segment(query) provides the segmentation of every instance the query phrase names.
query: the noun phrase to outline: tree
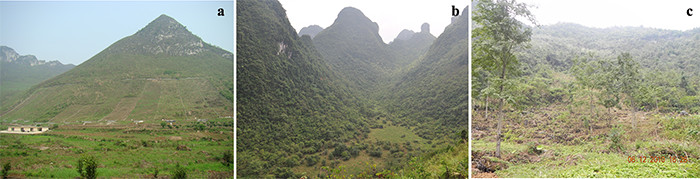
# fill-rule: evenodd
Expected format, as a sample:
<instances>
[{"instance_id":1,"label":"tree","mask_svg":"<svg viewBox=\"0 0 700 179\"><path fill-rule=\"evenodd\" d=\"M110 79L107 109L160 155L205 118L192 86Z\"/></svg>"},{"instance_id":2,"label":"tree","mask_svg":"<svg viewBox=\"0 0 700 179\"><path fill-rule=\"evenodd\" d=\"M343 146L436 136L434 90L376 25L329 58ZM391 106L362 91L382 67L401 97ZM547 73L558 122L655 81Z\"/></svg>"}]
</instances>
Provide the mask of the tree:
<instances>
[{"instance_id":1,"label":"tree","mask_svg":"<svg viewBox=\"0 0 700 179\"><path fill-rule=\"evenodd\" d=\"M500 100L499 104L500 116L498 121L497 138L496 157L500 157L500 148L502 121L504 117L504 108L508 95L504 94L505 85L509 85L508 77L518 75L519 62L513 51L530 40L531 29L526 26L514 17L519 16L524 17L534 24L536 24L534 17L528 9L526 4L522 3L518 3L514 0L496 0L496 2L489 0L478 1L473 17L476 26L473 31L474 45L473 51L474 63L484 69L498 75L496 81L489 84L495 85L499 88L496 95Z\"/></svg>"},{"instance_id":2,"label":"tree","mask_svg":"<svg viewBox=\"0 0 700 179\"><path fill-rule=\"evenodd\" d=\"M163 129L167 124L166 122L161 122L160 124Z\"/></svg>"},{"instance_id":3,"label":"tree","mask_svg":"<svg viewBox=\"0 0 700 179\"><path fill-rule=\"evenodd\" d=\"M176 179L186 179L187 177L186 169L182 167L181 167L179 163L177 163L175 167L175 169L173 173L173 178Z\"/></svg>"},{"instance_id":4,"label":"tree","mask_svg":"<svg viewBox=\"0 0 700 179\"><path fill-rule=\"evenodd\" d=\"M629 53L623 53L617 57L617 70L615 74L619 79L621 92L627 96L629 102L628 106L629 105L633 112L632 117L633 115L634 126L636 123L636 109L635 100L633 96L639 88L638 89L639 77L639 64L635 61L633 59Z\"/></svg>"},{"instance_id":5,"label":"tree","mask_svg":"<svg viewBox=\"0 0 700 179\"><path fill-rule=\"evenodd\" d=\"M592 119L598 119L598 114L596 109L595 111L595 93L593 89L598 89L598 86L596 86L596 75L601 74L598 64L591 60L595 58L594 54L590 53L586 57L582 58L578 57L573 59L573 64L570 69L576 80L575 83L580 88L584 95L589 98L589 111L591 112L596 111L595 115L590 118ZM589 132L592 131L592 125L584 125L588 127ZM585 119L584 123L588 122L589 119Z\"/></svg>"}]
</instances>

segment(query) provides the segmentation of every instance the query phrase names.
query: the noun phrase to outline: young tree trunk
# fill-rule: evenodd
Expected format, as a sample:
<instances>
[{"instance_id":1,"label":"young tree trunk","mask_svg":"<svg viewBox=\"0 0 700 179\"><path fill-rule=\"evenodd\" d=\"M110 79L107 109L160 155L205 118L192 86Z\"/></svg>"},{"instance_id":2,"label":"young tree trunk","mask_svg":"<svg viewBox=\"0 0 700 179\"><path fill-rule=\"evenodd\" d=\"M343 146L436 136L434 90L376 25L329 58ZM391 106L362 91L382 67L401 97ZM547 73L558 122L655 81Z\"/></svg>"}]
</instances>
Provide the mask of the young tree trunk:
<instances>
[{"instance_id":1,"label":"young tree trunk","mask_svg":"<svg viewBox=\"0 0 700 179\"><path fill-rule=\"evenodd\" d=\"M501 157L500 152L501 137L502 121L504 117L504 112L505 114L504 107L505 99L502 99L499 105L500 116L498 121L497 130L497 140L496 153L496 157L499 158Z\"/></svg>"},{"instance_id":2,"label":"young tree trunk","mask_svg":"<svg viewBox=\"0 0 700 179\"><path fill-rule=\"evenodd\" d=\"M589 98L590 98L589 102L590 108L590 112L593 113L594 111L594 98L592 94L592 91L589 91ZM594 116L589 120L589 134L592 133L592 122L595 120L593 119L597 119L597 111L596 111Z\"/></svg>"},{"instance_id":3,"label":"young tree trunk","mask_svg":"<svg viewBox=\"0 0 700 179\"><path fill-rule=\"evenodd\" d=\"M504 117L505 109L504 111L505 98L503 98L503 94L505 82L506 75L507 61L508 63L507 57L503 56L501 56L502 64L501 72L501 76L500 77L502 81L500 86L499 93L501 96L501 101L499 105L500 115L498 122L497 131L497 142L496 157L500 159L500 152L501 134L502 122ZM503 50L506 52L510 51L510 47L508 47L507 50Z\"/></svg>"},{"instance_id":4,"label":"young tree trunk","mask_svg":"<svg viewBox=\"0 0 700 179\"><path fill-rule=\"evenodd\" d=\"M486 99L486 105L485 116L485 120L488 121L488 117L489 107L488 109L489 105L489 98L487 94Z\"/></svg>"},{"instance_id":5,"label":"young tree trunk","mask_svg":"<svg viewBox=\"0 0 700 179\"><path fill-rule=\"evenodd\" d=\"M636 109L634 99L631 99L631 106L630 106L632 109L632 115L633 123L633 127L636 127L636 122L637 124L636 117Z\"/></svg>"}]
</instances>

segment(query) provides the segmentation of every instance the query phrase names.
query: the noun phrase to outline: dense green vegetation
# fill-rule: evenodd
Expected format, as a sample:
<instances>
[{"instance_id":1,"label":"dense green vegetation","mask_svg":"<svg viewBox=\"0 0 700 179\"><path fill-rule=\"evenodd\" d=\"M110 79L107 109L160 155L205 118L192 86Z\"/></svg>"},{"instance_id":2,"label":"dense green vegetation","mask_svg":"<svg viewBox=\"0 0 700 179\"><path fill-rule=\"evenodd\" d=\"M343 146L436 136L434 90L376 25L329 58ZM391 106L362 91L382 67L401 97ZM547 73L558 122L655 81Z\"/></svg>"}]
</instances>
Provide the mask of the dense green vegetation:
<instances>
[{"instance_id":1,"label":"dense green vegetation","mask_svg":"<svg viewBox=\"0 0 700 179\"><path fill-rule=\"evenodd\" d=\"M532 31L531 41L524 46L530 48L516 48L509 54L505 52L486 53L488 48L515 45L516 42L501 41L503 45L493 45L492 37L499 36L488 28L501 27L498 23L481 19L479 15L499 13L501 8L490 8L506 1L479 1L475 13L475 21L478 28L474 30L474 57L472 96L474 110L472 134L473 146L472 159L475 177L700 177L697 160L700 156L697 150L697 123L699 102L697 93L699 82L697 51L700 34L698 30L678 31L636 27L590 28L579 25L563 23L539 27L524 27L522 32ZM512 67L506 69L509 80L501 80L503 75L492 68L504 65L498 61L505 56L511 61ZM628 162L629 156L664 157L666 162ZM687 163L671 162L672 158L688 158ZM513 20L516 12L503 15ZM502 131L497 121L493 120L503 118ZM503 107L494 105L503 102Z\"/></svg>"},{"instance_id":2,"label":"dense green vegetation","mask_svg":"<svg viewBox=\"0 0 700 179\"><path fill-rule=\"evenodd\" d=\"M272 177L281 178L318 177L395 177L399 176L428 177L450 176L457 177L466 175L467 146L456 132L466 130L467 122L467 86L468 18L464 16L437 39L426 30L405 41L396 40L390 45L384 44L378 33L378 26L357 9L349 7L342 10L333 25L320 32L312 39L305 35L298 37L286 18L284 10L277 1L237 1L237 24L237 74L237 125L237 171L238 177ZM454 83L443 84L437 80L459 80ZM418 97L408 99L412 94Z\"/></svg>"},{"instance_id":3,"label":"dense green vegetation","mask_svg":"<svg viewBox=\"0 0 700 179\"><path fill-rule=\"evenodd\" d=\"M345 146L345 142L366 138L371 126L367 119L375 115L370 108L359 99L353 96L344 84L322 59L315 49L309 36L298 37L286 18L280 3L275 1L239 1L237 9L237 70L237 137L237 175L242 176L259 177L271 174L278 177L294 176L289 168L301 165L301 161L308 160L315 164L314 159L304 159L324 152L328 152L336 146Z\"/></svg>"}]
</instances>

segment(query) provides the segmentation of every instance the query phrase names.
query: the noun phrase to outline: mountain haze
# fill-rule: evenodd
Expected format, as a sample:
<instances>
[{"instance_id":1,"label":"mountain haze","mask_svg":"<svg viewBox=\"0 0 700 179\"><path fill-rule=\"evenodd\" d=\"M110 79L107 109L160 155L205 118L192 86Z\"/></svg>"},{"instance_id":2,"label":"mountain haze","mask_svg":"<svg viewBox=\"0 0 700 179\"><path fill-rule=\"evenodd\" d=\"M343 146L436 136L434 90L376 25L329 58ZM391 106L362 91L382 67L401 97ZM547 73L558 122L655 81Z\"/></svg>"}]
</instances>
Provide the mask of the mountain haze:
<instances>
[{"instance_id":1,"label":"mountain haze","mask_svg":"<svg viewBox=\"0 0 700 179\"><path fill-rule=\"evenodd\" d=\"M311 25L306 27L305 27L300 30L299 32L299 36L308 35L313 39L317 34L323 30L323 28L317 25Z\"/></svg>"},{"instance_id":2,"label":"mountain haze","mask_svg":"<svg viewBox=\"0 0 700 179\"><path fill-rule=\"evenodd\" d=\"M313 41L315 46L318 50L323 58L328 62L332 70L337 71L343 78L348 79L354 88L368 90L378 83L385 80L386 74L398 68L395 55L383 41L378 32L378 27L377 23L373 22L359 10L352 7L346 7L340 11L336 19L333 24L316 35Z\"/></svg>"},{"instance_id":3,"label":"mountain haze","mask_svg":"<svg viewBox=\"0 0 700 179\"><path fill-rule=\"evenodd\" d=\"M51 61L47 62L43 60L39 60L33 55L20 55L10 47L4 46L0 46L0 101L5 101L5 98L17 92L28 89L33 85L35 85L45 80L69 70L75 66L71 64L64 65L58 61Z\"/></svg>"},{"instance_id":4,"label":"mountain haze","mask_svg":"<svg viewBox=\"0 0 700 179\"><path fill-rule=\"evenodd\" d=\"M436 38L430 32L429 26L427 23L423 23L421 32L416 33L412 31L404 29L389 45L390 50L396 53L396 61L397 65L402 67L407 65L419 59L421 55L425 54L428 49L433 43Z\"/></svg>"}]
</instances>

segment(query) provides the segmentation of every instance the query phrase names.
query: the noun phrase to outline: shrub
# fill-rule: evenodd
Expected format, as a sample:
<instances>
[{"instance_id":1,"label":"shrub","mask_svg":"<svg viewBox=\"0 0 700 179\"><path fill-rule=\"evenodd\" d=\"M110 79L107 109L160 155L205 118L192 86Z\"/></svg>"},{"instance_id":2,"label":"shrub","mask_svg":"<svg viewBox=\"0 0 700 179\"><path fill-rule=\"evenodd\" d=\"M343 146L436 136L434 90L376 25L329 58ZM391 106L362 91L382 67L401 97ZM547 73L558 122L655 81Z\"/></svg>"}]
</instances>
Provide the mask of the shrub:
<instances>
[{"instance_id":1,"label":"shrub","mask_svg":"<svg viewBox=\"0 0 700 179\"><path fill-rule=\"evenodd\" d=\"M93 179L97 178L96 167L97 169L97 159L93 156L82 156L78 161L77 168L77 172L80 174L81 178Z\"/></svg>"},{"instance_id":2,"label":"shrub","mask_svg":"<svg viewBox=\"0 0 700 179\"><path fill-rule=\"evenodd\" d=\"M6 162L3 166L2 171L2 177L3 179L7 178L7 177L9 174L11 167L9 161L7 164Z\"/></svg>"},{"instance_id":3,"label":"shrub","mask_svg":"<svg viewBox=\"0 0 700 179\"><path fill-rule=\"evenodd\" d=\"M181 167L179 163L177 163L175 169L175 171L173 173L173 178L176 179L186 179L187 177L186 171L185 168Z\"/></svg>"},{"instance_id":4,"label":"shrub","mask_svg":"<svg viewBox=\"0 0 700 179\"><path fill-rule=\"evenodd\" d=\"M224 165L228 167L229 166L232 164L233 164L233 155L231 151L227 151L223 153L222 162Z\"/></svg>"},{"instance_id":5,"label":"shrub","mask_svg":"<svg viewBox=\"0 0 700 179\"><path fill-rule=\"evenodd\" d=\"M306 160L307 166L312 166L316 164L320 159L321 158L317 155L313 155L313 156L306 157Z\"/></svg>"},{"instance_id":6,"label":"shrub","mask_svg":"<svg viewBox=\"0 0 700 179\"><path fill-rule=\"evenodd\" d=\"M609 147L612 150L616 151L620 151L624 150L624 147L621 140L622 136L624 132L623 130L616 127L612 129L611 129L608 135L609 139L610 139L611 143Z\"/></svg>"},{"instance_id":7,"label":"shrub","mask_svg":"<svg viewBox=\"0 0 700 179\"><path fill-rule=\"evenodd\" d=\"M538 155L542 153L543 151L537 144L533 142L529 142L527 145L527 149L528 153L532 154L536 154Z\"/></svg>"},{"instance_id":8,"label":"shrub","mask_svg":"<svg viewBox=\"0 0 700 179\"><path fill-rule=\"evenodd\" d=\"M369 155L373 157L381 158L382 154L382 152L380 148L376 148L369 152Z\"/></svg>"},{"instance_id":9,"label":"shrub","mask_svg":"<svg viewBox=\"0 0 700 179\"><path fill-rule=\"evenodd\" d=\"M154 178L158 178L158 174L159 172L158 168L155 168L154 171Z\"/></svg>"}]
</instances>

